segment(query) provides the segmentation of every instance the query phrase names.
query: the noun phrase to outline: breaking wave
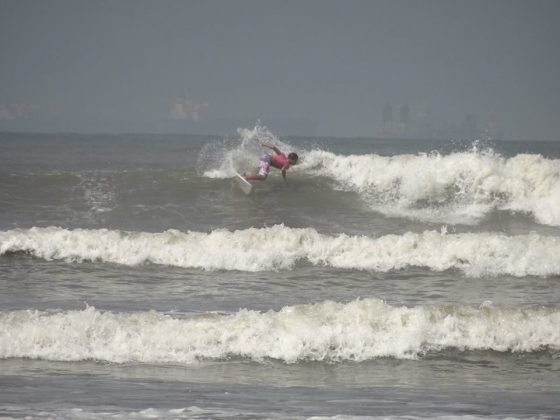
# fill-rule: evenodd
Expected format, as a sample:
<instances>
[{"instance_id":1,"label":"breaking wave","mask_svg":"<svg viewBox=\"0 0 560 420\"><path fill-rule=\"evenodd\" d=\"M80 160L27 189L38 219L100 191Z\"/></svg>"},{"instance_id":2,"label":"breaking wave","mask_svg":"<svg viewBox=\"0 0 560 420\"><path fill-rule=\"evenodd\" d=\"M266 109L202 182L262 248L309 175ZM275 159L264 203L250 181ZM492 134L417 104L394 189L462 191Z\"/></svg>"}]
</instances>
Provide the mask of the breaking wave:
<instances>
[{"instance_id":1,"label":"breaking wave","mask_svg":"<svg viewBox=\"0 0 560 420\"><path fill-rule=\"evenodd\" d=\"M97 230L79 229L71 230L55 227L44 228L18 229L0 232L0 254L24 252L43 259L73 262L87 261L113 263L132 266L147 263L210 270L232 270L249 271L290 270L299 262L345 269L370 270L384 272L415 266L438 271L457 269L469 276L498 275L528 276L554 276L560 274L560 238L533 233L512 236L496 233L470 233L450 234L434 231L376 237L322 234L311 228L291 228L280 224L270 227L231 231L223 229L215 230L209 233L171 230L160 233L135 232L101 229Z\"/></svg>"},{"instance_id":2,"label":"breaking wave","mask_svg":"<svg viewBox=\"0 0 560 420\"><path fill-rule=\"evenodd\" d=\"M519 154L512 157L504 157L490 148L482 148L475 141L470 150L444 154L438 152L384 156L376 154L343 155L324 150L319 146L312 150L304 150L281 141L265 127L257 125L253 130L238 130L239 139L228 144L211 145L201 153L200 158L206 165L200 172L203 176L211 178L229 178L236 172L254 168L262 151L255 139L259 138L274 143L283 151L296 151L301 155L300 163L289 171L333 179L337 188L355 192L373 209L386 215L439 223L476 224L493 210L499 210L530 215L537 223L560 227L560 160L546 158L538 154Z\"/></svg>"},{"instance_id":3,"label":"breaking wave","mask_svg":"<svg viewBox=\"0 0 560 420\"><path fill-rule=\"evenodd\" d=\"M386 215L412 218L425 221L452 223L476 224L493 209L530 215L540 224L560 226L560 160L547 159L540 155L530 154L521 154L508 158L503 157L490 150L479 150L475 147L470 151L442 155L438 153L411 155L381 156L373 154L344 156L321 150L310 151L305 156L299 169L310 174L332 178L341 189L354 191L374 209Z\"/></svg>"},{"instance_id":4,"label":"breaking wave","mask_svg":"<svg viewBox=\"0 0 560 420\"><path fill-rule=\"evenodd\" d=\"M499 309L487 304L477 308L462 306L437 306L395 307L376 299L366 299L346 303L326 302L285 307L278 311L261 312L244 309L232 314L209 313L188 318L177 318L157 312L121 313L103 312L91 307L81 310L54 313L29 310L0 313L0 358L30 358L63 361L96 360L113 362L176 363L190 364L200 360L226 360L232 358L245 358L256 361L273 359L289 363L305 361L335 362L346 361L362 361L383 357L414 359L428 352L437 352L449 349L512 352L556 351L560 349L560 310L551 308L517 309Z\"/></svg>"}]
</instances>

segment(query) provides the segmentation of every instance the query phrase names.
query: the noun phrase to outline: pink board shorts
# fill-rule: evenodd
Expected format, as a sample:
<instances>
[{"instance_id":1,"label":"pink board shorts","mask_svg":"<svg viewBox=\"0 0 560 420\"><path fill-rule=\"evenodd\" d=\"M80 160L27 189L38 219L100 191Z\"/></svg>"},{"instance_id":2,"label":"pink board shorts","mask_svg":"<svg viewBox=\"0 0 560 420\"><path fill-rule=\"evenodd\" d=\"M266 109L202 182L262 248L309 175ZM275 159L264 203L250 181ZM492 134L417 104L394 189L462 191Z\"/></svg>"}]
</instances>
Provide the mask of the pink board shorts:
<instances>
[{"instance_id":1,"label":"pink board shorts","mask_svg":"<svg viewBox=\"0 0 560 420\"><path fill-rule=\"evenodd\" d=\"M258 174L265 177L269 174L271 163L271 156L268 154L263 154L260 159L259 170Z\"/></svg>"}]
</instances>

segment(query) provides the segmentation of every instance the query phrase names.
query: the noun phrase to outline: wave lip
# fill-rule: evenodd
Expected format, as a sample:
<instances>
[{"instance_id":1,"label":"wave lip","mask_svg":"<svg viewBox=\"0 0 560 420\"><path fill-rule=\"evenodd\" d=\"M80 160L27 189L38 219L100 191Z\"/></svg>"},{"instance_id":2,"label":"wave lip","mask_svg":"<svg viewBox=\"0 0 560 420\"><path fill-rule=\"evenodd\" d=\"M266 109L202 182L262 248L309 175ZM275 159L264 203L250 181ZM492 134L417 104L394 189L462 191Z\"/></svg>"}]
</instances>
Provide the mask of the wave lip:
<instances>
[{"instance_id":1,"label":"wave lip","mask_svg":"<svg viewBox=\"0 0 560 420\"><path fill-rule=\"evenodd\" d=\"M251 228L237 231L215 230L209 233L171 230L160 233L130 232L103 229L97 230L78 229L70 230L55 227L8 230L0 233L0 254L23 252L49 260L62 260L70 262L97 261L133 266L146 263L210 270L268 271L293 269L297 262L305 261L311 264L346 269L368 270L384 272L415 266L438 271L457 269L469 276L498 275L528 276L554 276L560 274L560 238L533 233L513 236L495 233L473 233L449 234L432 231L377 237L322 234L311 228L291 228L279 225L265 228Z\"/></svg>"},{"instance_id":2,"label":"wave lip","mask_svg":"<svg viewBox=\"0 0 560 420\"><path fill-rule=\"evenodd\" d=\"M511 352L560 351L560 310L549 308L519 309L500 309L485 305L478 309L461 306L440 306L394 307L374 298L347 303L325 302L314 304L289 306L277 311L260 312L243 309L231 315L208 314L187 319L177 319L157 312L123 313L102 312L90 306L83 310L54 313L27 310L0 313L0 358L30 358L63 361L97 360L110 362L177 363L191 364L201 360L225 360L236 357L259 361L273 359L289 363L308 361L332 362L369 360L381 357L413 359L426 353L448 349Z\"/></svg>"}]
</instances>

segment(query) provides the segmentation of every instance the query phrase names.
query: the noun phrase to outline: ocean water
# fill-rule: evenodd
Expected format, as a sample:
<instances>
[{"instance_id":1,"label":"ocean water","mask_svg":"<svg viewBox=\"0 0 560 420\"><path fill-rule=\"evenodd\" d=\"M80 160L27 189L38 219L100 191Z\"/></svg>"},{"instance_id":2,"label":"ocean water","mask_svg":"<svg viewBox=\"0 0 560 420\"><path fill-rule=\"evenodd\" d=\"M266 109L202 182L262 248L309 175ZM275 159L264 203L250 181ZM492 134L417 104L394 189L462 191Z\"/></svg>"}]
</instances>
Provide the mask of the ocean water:
<instances>
[{"instance_id":1,"label":"ocean water","mask_svg":"<svg viewBox=\"0 0 560 420\"><path fill-rule=\"evenodd\" d=\"M319 419L560 419L560 142L405 141L372 139L282 138L259 126L224 137L136 135L0 134L0 418L57 419L217 419L224 418ZM254 182L253 194L245 196L232 180L233 173L254 170L262 150L254 138L272 140L281 150L298 152L302 161L288 171L286 183L274 168L266 182Z\"/></svg>"}]
</instances>

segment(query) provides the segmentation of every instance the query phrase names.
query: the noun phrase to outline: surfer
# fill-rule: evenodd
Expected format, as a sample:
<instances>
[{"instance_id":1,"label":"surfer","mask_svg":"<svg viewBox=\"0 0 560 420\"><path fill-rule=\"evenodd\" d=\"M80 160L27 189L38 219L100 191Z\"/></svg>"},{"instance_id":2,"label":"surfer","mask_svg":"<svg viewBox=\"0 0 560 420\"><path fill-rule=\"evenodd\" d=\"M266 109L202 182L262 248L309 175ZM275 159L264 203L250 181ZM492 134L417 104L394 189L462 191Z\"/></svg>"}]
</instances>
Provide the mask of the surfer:
<instances>
[{"instance_id":1,"label":"surfer","mask_svg":"<svg viewBox=\"0 0 560 420\"><path fill-rule=\"evenodd\" d=\"M267 177L271 166L281 170L284 180L286 180L286 171L292 166L296 164L298 160L298 155L293 152L288 154L287 156L272 144L259 140L257 141L264 147L272 149L275 154L273 155L266 153L261 156L260 160L258 173L248 174L243 175L246 180L259 180L264 181Z\"/></svg>"}]
</instances>

